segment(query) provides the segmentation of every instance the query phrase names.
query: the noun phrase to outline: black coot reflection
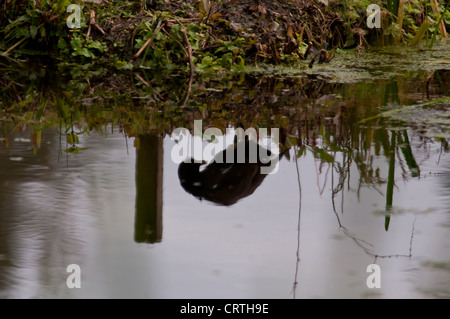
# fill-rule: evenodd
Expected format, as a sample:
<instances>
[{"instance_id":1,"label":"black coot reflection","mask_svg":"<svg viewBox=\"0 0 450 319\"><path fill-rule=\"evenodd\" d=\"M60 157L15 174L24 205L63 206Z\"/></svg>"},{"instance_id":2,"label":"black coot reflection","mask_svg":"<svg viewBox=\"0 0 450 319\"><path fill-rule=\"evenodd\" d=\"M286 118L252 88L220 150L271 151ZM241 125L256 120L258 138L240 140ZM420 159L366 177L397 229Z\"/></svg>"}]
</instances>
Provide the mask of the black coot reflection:
<instances>
[{"instance_id":1,"label":"black coot reflection","mask_svg":"<svg viewBox=\"0 0 450 319\"><path fill-rule=\"evenodd\" d=\"M284 152L278 156L272 155L270 151L257 143L247 138L244 141L236 142L217 154L209 164L204 163L194 163L193 158L188 162L183 162L179 165L178 172L180 183L184 190L201 200L204 199L219 205L229 206L250 195L260 186L264 179L268 176L267 171L271 171L275 166L276 162L283 156ZM262 168L267 170L262 174ZM242 149L245 149L245 153L242 153ZM256 150L258 156L254 156Z\"/></svg>"}]
</instances>

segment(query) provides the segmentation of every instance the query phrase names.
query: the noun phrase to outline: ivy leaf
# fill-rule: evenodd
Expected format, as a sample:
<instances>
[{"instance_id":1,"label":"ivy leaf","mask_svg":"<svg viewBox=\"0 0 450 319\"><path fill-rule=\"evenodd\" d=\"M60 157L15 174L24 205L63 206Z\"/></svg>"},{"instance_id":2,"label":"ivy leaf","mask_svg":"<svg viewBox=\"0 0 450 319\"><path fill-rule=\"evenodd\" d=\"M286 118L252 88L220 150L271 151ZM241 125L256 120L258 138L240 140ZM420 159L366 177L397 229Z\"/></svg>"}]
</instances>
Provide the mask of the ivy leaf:
<instances>
[{"instance_id":1,"label":"ivy leaf","mask_svg":"<svg viewBox=\"0 0 450 319\"><path fill-rule=\"evenodd\" d=\"M316 158L320 158L321 160L329 163L333 163L334 162L334 158L332 155L328 154L326 150L325 149L315 148L314 149L314 155Z\"/></svg>"},{"instance_id":2,"label":"ivy leaf","mask_svg":"<svg viewBox=\"0 0 450 319\"><path fill-rule=\"evenodd\" d=\"M73 154L77 154L80 151L85 150L88 148L83 148L75 146L73 146L65 150L64 151L64 152Z\"/></svg>"}]
</instances>

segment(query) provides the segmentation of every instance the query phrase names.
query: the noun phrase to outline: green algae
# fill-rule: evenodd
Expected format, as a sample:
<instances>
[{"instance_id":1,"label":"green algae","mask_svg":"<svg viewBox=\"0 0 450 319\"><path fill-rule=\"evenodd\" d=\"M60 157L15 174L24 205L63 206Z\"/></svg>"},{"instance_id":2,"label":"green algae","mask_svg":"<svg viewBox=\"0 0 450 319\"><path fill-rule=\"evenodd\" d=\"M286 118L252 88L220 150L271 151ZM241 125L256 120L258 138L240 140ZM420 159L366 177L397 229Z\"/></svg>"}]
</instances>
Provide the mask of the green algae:
<instances>
[{"instance_id":1,"label":"green algae","mask_svg":"<svg viewBox=\"0 0 450 319\"><path fill-rule=\"evenodd\" d=\"M402 46L376 47L371 48L365 52L359 52L355 49L349 50L337 50L334 58L329 63L319 64L314 64L312 68L308 68L309 61L295 65L289 66L282 66L264 65L247 67L246 72L251 74L268 75L276 77L313 77L330 82L341 83L355 83L365 81L387 80L395 76L406 75L413 70L418 71L432 72L443 69L450 69L450 40L443 40L430 49L406 47Z\"/></svg>"}]
</instances>

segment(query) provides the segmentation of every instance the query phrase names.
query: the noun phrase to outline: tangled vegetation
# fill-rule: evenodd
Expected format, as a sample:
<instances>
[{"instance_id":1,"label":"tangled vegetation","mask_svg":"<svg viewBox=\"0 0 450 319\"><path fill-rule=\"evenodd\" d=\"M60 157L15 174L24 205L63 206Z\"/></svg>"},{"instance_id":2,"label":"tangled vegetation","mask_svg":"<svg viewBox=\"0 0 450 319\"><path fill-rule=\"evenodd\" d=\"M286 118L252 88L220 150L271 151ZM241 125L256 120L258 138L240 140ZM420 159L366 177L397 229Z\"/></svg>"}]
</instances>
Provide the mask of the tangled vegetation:
<instances>
[{"instance_id":1,"label":"tangled vegetation","mask_svg":"<svg viewBox=\"0 0 450 319\"><path fill-rule=\"evenodd\" d=\"M167 72L178 70L202 72L239 71L249 65L268 64L291 64L304 65L303 61L309 54L315 59L320 49L327 50L320 62L331 60L335 49L358 47L362 49L370 45L383 44L417 44L425 37L428 46L433 45L437 37L447 37L446 26L450 20L449 6L435 0L364 0L360 1L346 0L333 1L317 0L313 1L299 0L282 1L224 0L212 1L206 0L170 1L157 0L137 1L106 1L98 0L86 2L79 0L6 0L0 7L0 57L7 59L51 59L60 63L95 64L113 66L120 71L138 67ZM380 5L382 28L368 29L366 21L368 4ZM67 22L71 13L66 10L70 4L78 4L81 9L81 28L68 28Z\"/></svg>"},{"instance_id":2,"label":"tangled vegetation","mask_svg":"<svg viewBox=\"0 0 450 319\"><path fill-rule=\"evenodd\" d=\"M60 124L71 147L68 151L77 152L77 136L94 129L101 131L104 126L119 126L129 137L154 130L160 134L171 132L173 127L186 126L196 117L209 118L212 124L219 128L240 123L251 125L279 126L295 132L299 126L298 118L320 119L299 106L316 91L316 82L299 78L287 80L285 90L294 88L298 91L287 99L283 90L271 81L265 80L275 74L268 64L294 66L296 70L307 69L304 59L312 54L311 67L318 54L326 52L324 62L331 58L334 48L338 53L347 48L363 49L374 44L414 44L425 38L424 44L430 46L441 37L447 36L445 27L450 17L447 7L434 1L397 1L372 1L380 5L383 29L368 29L365 22L369 1L308 1L304 0L282 1L221 0L155 1L94 1L99 3L63 0L6 0L0 7L0 124L3 130L32 127L36 138L45 128ZM448 73L438 71L442 63L447 63L440 50L423 56L436 62L431 66L427 63L424 79L427 98L434 98L429 86L434 81L447 96ZM78 3L82 9L80 29L67 27L67 6ZM342 53L338 62L330 65L355 78L356 72L348 72L358 60ZM329 74L338 75L338 71L314 68L315 76L330 83ZM364 68L372 77L381 68L388 69L377 62L372 69ZM282 114L273 111L274 104L282 107ZM448 137L444 131L435 136ZM237 93L244 86L246 94ZM286 121L294 115L295 121ZM222 91L227 94L218 97Z\"/></svg>"}]
</instances>

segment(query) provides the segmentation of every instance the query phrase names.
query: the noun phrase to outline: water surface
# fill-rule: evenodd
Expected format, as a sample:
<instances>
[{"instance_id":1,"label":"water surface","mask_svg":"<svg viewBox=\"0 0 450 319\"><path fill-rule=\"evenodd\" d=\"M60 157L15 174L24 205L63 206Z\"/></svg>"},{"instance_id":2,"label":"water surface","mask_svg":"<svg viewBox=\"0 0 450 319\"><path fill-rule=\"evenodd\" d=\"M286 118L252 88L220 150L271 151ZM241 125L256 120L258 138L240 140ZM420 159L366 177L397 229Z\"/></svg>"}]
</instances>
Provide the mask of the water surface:
<instances>
[{"instance_id":1,"label":"water surface","mask_svg":"<svg viewBox=\"0 0 450 319\"><path fill-rule=\"evenodd\" d=\"M448 142L449 127L445 121L431 123L379 116L383 112L447 96L437 81L425 90L424 77L419 73L366 83L335 84L313 78L291 79L249 79L238 87L202 87L192 98L201 111L197 112L191 104L183 124L193 123L193 119L203 119L206 127L254 127L268 124L286 129L286 138L281 144L289 149L280 162L277 173L266 176L254 193L229 206L222 206L191 196L180 184L177 165L170 156L175 143L170 133L179 123L174 116L172 127L149 117L150 129L134 132L121 122L104 126L79 135L78 152L69 152L66 136L71 129L78 132L93 116L82 113L86 122L54 124L42 129L39 144L32 125L14 126L11 121L3 121L0 151L0 297L7 298L444 298L450 297L450 162ZM81 289L69 289L66 284L69 264L79 264L82 274ZM381 266L381 288L369 289L366 283L370 263ZM237 117L236 122L223 123L215 112L219 106L228 112L223 118ZM442 118L448 117L448 101L432 109Z\"/></svg>"}]
</instances>

